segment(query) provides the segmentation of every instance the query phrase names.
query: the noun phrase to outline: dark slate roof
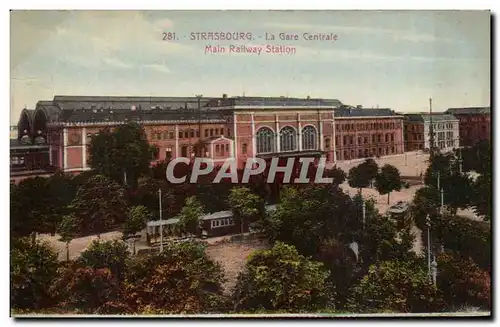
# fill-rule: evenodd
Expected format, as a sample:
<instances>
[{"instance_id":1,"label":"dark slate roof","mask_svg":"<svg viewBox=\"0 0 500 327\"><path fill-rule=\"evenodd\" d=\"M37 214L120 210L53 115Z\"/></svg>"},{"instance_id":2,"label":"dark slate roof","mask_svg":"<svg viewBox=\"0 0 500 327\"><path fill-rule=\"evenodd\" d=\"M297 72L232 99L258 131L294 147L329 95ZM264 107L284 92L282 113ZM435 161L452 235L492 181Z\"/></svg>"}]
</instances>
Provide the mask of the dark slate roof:
<instances>
[{"instance_id":1,"label":"dark slate roof","mask_svg":"<svg viewBox=\"0 0 500 327\"><path fill-rule=\"evenodd\" d=\"M36 106L37 111L38 110L42 110L44 111L49 122L57 121L60 113L61 109L55 105L52 101L39 101Z\"/></svg>"},{"instance_id":2,"label":"dark slate roof","mask_svg":"<svg viewBox=\"0 0 500 327\"><path fill-rule=\"evenodd\" d=\"M392 110L388 108L377 109L369 108L363 108L343 106L344 107L334 109L334 113L336 118L343 117L367 117L388 116L402 116L397 114Z\"/></svg>"},{"instance_id":3,"label":"dark slate roof","mask_svg":"<svg viewBox=\"0 0 500 327\"><path fill-rule=\"evenodd\" d=\"M48 145L46 144L42 144L40 145L28 143L24 143L19 139L10 139L10 149L41 149L48 148Z\"/></svg>"},{"instance_id":4,"label":"dark slate roof","mask_svg":"<svg viewBox=\"0 0 500 327\"><path fill-rule=\"evenodd\" d=\"M492 108L488 107L467 107L465 108L449 108L445 113L452 114L490 114Z\"/></svg>"},{"instance_id":5,"label":"dark slate roof","mask_svg":"<svg viewBox=\"0 0 500 327\"><path fill-rule=\"evenodd\" d=\"M326 99L304 98L273 97L232 97L228 98L213 99L208 106L258 106L283 107L306 106L321 106L338 107L342 105L341 101L334 99Z\"/></svg>"},{"instance_id":6,"label":"dark slate roof","mask_svg":"<svg viewBox=\"0 0 500 327\"><path fill-rule=\"evenodd\" d=\"M149 111L141 110L115 110L105 109L99 110L62 110L59 121L68 123L85 122L121 122L160 121L158 120L167 121L198 120L213 120L222 122L226 122L221 113L214 111L203 110L199 111L195 110L147 110Z\"/></svg>"},{"instance_id":7,"label":"dark slate roof","mask_svg":"<svg viewBox=\"0 0 500 327\"><path fill-rule=\"evenodd\" d=\"M107 109L111 108L115 110L130 110L133 105L138 109L149 110L158 107L165 109L198 108L198 98L194 97L130 97L108 96L54 96L53 104L62 109L90 109L94 108L101 109ZM203 106L209 101L209 98L200 98L200 105Z\"/></svg>"},{"instance_id":8,"label":"dark slate roof","mask_svg":"<svg viewBox=\"0 0 500 327\"><path fill-rule=\"evenodd\" d=\"M415 122L430 122L431 120L431 115L428 113L420 113L416 114L406 114L404 115L406 120L408 121ZM458 119L454 116L449 114L437 113L433 113L432 116L432 120L433 122L446 121L451 121L456 120Z\"/></svg>"}]
</instances>

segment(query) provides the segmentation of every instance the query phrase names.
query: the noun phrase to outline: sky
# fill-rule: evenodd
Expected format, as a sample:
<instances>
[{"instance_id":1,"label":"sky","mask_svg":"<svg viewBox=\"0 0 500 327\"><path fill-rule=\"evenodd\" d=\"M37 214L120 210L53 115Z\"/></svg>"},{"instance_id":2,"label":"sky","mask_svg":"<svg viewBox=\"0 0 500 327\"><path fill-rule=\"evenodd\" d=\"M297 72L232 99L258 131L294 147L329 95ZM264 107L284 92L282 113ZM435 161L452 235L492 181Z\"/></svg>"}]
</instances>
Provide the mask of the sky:
<instances>
[{"instance_id":1,"label":"sky","mask_svg":"<svg viewBox=\"0 0 500 327\"><path fill-rule=\"evenodd\" d=\"M11 124L16 124L23 108L34 109L38 100L52 100L54 95L189 96L200 94L207 97L227 96L276 96L333 98L347 104L368 107L390 108L398 112L428 111L430 96L435 111L443 111L450 107L490 105L490 13L486 11L211 11L11 11L10 60L11 82ZM241 53L228 53L230 45L263 46L284 44L296 49L293 55ZM197 32L237 32L252 33L253 40L225 41L191 40L190 35ZM308 41L303 38L304 33L331 33L337 35L337 41ZM227 49L226 53L204 53L207 45L219 45ZM298 35L299 40L279 40L279 33ZM164 42L162 33L175 33L177 40ZM275 35L275 40L265 40L266 33Z\"/></svg>"}]
</instances>

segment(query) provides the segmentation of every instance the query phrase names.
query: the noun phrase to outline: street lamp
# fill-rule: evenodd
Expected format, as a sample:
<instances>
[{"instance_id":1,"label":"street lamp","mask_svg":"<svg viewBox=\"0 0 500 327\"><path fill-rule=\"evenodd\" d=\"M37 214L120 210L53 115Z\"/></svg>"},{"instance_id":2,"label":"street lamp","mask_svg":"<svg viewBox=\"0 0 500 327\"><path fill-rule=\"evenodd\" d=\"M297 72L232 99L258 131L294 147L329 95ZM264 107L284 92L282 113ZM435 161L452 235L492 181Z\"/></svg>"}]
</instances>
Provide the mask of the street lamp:
<instances>
[{"instance_id":1,"label":"street lamp","mask_svg":"<svg viewBox=\"0 0 500 327\"><path fill-rule=\"evenodd\" d=\"M427 232L427 249L428 267L428 275L430 278L431 274L431 254L430 229L431 226L430 221L430 217L428 214L426 218Z\"/></svg>"}]
</instances>

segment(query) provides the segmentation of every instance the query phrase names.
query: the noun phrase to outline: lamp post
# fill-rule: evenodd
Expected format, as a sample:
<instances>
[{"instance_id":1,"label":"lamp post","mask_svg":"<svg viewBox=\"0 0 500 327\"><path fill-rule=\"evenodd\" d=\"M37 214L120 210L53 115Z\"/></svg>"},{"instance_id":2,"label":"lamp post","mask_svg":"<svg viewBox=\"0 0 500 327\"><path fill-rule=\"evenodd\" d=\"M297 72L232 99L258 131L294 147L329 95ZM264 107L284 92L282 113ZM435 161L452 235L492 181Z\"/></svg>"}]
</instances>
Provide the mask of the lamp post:
<instances>
[{"instance_id":1,"label":"lamp post","mask_svg":"<svg viewBox=\"0 0 500 327\"><path fill-rule=\"evenodd\" d=\"M430 278L431 274L431 254L430 229L430 218L428 214L426 219L427 229L427 250L428 268L428 275Z\"/></svg>"},{"instance_id":2,"label":"lamp post","mask_svg":"<svg viewBox=\"0 0 500 327\"><path fill-rule=\"evenodd\" d=\"M441 202L440 213L442 215L444 212L444 192L442 188L440 191L441 198Z\"/></svg>"},{"instance_id":3,"label":"lamp post","mask_svg":"<svg viewBox=\"0 0 500 327\"><path fill-rule=\"evenodd\" d=\"M163 229L162 210L162 202L161 198L162 194L161 189L158 190L159 201L159 205L160 229L160 252L163 252Z\"/></svg>"},{"instance_id":4,"label":"lamp post","mask_svg":"<svg viewBox=\"0 0 500 327\"><path fill-rule=\"evenodd\" d=\"M362 197L362 217L363 225L363 229L365 228L366 216L366 205Z\"/></svg>"}]
</instances>

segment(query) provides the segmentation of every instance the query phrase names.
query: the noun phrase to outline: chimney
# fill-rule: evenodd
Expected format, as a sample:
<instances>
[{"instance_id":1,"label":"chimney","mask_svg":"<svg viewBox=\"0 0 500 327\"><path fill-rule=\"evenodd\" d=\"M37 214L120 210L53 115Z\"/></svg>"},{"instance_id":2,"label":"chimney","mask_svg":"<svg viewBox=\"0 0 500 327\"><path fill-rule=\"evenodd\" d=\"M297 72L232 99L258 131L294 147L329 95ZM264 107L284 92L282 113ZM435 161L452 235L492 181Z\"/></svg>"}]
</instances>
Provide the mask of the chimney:
<instances>
[{"instance_id":1,"label":"chimney","mask_svg":"<svg viewBox=\"0 0 500 327\"><path fill-rule=\"evenodd\" d=\"M227 94L223 94L222 97L225 101L227 98Z\"/></svg>"}]
</instances>

